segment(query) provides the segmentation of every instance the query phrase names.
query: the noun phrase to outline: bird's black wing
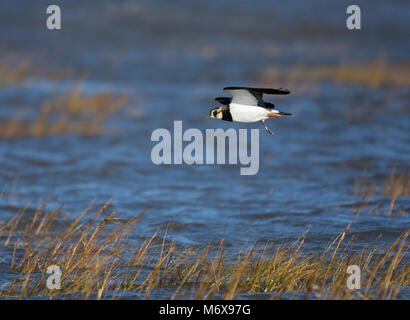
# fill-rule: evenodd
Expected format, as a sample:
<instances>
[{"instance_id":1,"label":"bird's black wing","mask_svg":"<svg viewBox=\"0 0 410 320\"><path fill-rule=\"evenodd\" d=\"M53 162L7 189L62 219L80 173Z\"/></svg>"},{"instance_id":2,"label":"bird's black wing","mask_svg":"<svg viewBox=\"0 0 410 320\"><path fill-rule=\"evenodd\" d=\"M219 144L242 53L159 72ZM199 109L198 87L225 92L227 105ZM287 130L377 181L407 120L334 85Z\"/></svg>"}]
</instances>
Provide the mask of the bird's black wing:
<instances>
[{"instance_id":1,"label":"bird's black wing","mask_svg":"<svg viewBox=\"0 0 410 320\"><path fill-rule=\"evenodd\" d=\"M233 97L231 102L241 104L258 106L271 109L272 105L267 106L263 100L263 93L270 94L289 94L290 92L289 90L281 88L278 89L266 88L238 87L227 87L223 89L232 95Z\"/></svg>"},{"instance_id":2,"label":"bird's black wing","mask_svg":"<svg viewBox=\"0 0 410 320\"><path fill-rule=\"evenodd\" d=\"M271 94L284 95L291 93L290 92L288 89L280 88L263 88L243 87L227 87L222 90L247 90L253 92L258 92L267 94Z\"/></svg>"},{"instance_id":3,"label":"bird's black wing","mask_svg":"<svg viewBox=\"0 0 410 320\"><path fill-rule=\"evenodd\" d=\"M215 98L215 101L219 102L224 105L227 105L231 103L232 99L233 98L227 97L219 97Z\"/></svg>"},{"instance_id":4,"label":"bird's black wing","mask_svg":"<svg viewBox=\"0 0 410 320\"><path fill-rule=\"evenodd\" d=\"M275 107L275 105L271 103L265 102L264 101L265 105L265 108L270 109L274 109Z\"/></svg>"},{"instance_id":5,"label":"bird's black wing","mask_svg":"<svg viewBox=\"0 0 410 320\"><path fill-rule=\"evenodd\" d=\"M240 87L226 87L228 88L224 88L224 90L231 94L232 98L231 103L235 103L244 105L265 107L265 105L262 99L262 95L263 93L255 91L249 90L248 88Z\"/></svg>"}]
</instances>

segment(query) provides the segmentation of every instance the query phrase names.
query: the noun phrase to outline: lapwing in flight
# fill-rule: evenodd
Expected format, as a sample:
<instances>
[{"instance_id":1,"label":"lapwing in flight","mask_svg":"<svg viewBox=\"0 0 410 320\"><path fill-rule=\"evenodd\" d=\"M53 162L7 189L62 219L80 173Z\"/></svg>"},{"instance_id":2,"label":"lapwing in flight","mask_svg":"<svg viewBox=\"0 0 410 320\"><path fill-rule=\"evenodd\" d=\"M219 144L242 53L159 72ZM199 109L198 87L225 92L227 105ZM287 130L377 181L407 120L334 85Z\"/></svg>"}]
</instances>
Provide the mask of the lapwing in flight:
<instances>
[{"instance_id":1,"label":"lapwing in flight","mask_svg":"<svg viewBox=\"0 0 410 320\"><path fill-rule=\"evenodd\" d=\"M279 117L292 114L275 110L275 105L262 100L263 94L274 94L285 95L290 93L289 90L281 88L277 89L263 88L239 87L227 87L222 89L232 95L232 98L228 97L218 97L215 100L223 105L210 111L210 117L227 121L242 122L255 122L260 121L269 134L273 135L273 132L265 125L264 121L270 118Z\"/></svg>"}]
</instances>

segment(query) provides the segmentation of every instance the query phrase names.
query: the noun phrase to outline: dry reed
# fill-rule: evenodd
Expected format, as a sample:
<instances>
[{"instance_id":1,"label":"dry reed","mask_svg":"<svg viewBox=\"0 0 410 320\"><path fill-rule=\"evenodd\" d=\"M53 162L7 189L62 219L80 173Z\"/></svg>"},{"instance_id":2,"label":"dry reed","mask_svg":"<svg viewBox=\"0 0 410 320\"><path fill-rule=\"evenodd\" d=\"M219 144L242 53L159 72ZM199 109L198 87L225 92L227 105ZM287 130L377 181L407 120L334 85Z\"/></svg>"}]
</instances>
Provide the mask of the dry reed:
<instances>
[{"instance_id":1,"label":"dry reed","mask_svg":"<svg viewBox=\"0 0 410 320\"><path fill-rule=\"evenodd\" d=\"M391 197L388 213L389 215L392 214L395 203L398 197L402 196L406 197L410 196L410 170L396 174L396 168L394 167L389 175L385 180L383 185L378 185L373 181L369 181L366 177L366 172L364 172L360 178L355 181L354 194L362 196L362 200L359 207L366 207L371 200L375 195L379 195L389 197Z\"/></svg>"},{"instance_id":2,"label":"dry reed","mask_svg":"<svg viewBox=\"0 0 410 320\"><path fill-rule=\"evenodd\" d=\"M60 134L97 135L103 133L103 123L129 100L127 94L115 94L108 92L104 92L87 95L82 94L81 83L77 83L72 89L58 97L45 102L41 105L39 114L34 120L26 120L15 117L7 120L0 123L0 137L31 137Z\"/></svg>"},{"instance_id":3,"label":"dry reed","mask_svg":"<svg viewBox=\"0 0 410 320\"><path fill-rule=\"evenodd\" d=\"M320 66L295 66L290 69L285 70L275 67L271 67L264 70L260 76L259 82L264 85L268 85L272 83L280 83L285 86L296 88L302 92L306 89L311 89L309 83L316 83L323 80L346 84L362 85L372 88L378 88L382 86L399 87L410 87L410 62L394 63L382 57L365 63L347 63L338 65Z\"/></svg>"},{"instance_id":4,"label":"dry reed","mask_svg":"<svg viewBox=\"0 0 410 320\"><path fill-rule=\"evenodd\" d=\"M43 69L38 67L38 63L33 62L31 59L25 58L20 57L14 54L0 53L0 86L7 86L16 84L24 82L30 80L38 78L46 79L54 81L73 76L73 71L67 69L49 70L47 71Z\"/></svg>"}]
</instances>

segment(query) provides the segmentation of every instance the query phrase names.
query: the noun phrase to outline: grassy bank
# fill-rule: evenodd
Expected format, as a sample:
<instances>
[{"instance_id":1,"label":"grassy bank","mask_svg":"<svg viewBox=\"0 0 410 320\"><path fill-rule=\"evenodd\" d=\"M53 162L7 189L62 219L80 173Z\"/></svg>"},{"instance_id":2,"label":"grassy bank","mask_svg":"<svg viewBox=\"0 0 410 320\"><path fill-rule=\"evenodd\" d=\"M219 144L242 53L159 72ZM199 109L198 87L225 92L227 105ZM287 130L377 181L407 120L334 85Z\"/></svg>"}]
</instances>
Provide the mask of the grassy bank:
<instances>
[{"instance_id":1,"label":"grassy bank","mask_svg":"<svg viewBox=\"0 0 410 320\"><path fill-rule=\"evenodd\" d=\"M231 299L242 293L271 293L271 298L287 297L317 299L394 299L402 287L410 285L409 267L406 261L408 229L390 245L370 244L365 247L358 247L349 235L350 224L328 244L321 253L311 252L304 247L305 235L301 236L292 243L244 245L239 252L233 252L226 247L223 239L218 243L211 243L205 246L185 247L168 238L166 230L159 230L150 237L135 238L134 228L148 209L131 219L121 219L115 211L111 211L108 202L91 215L92 205L72 219L62 218L62 209L47 211L47 201L34 211L24 208L0 228L1 250L11 258L2 261L9 268L8 279L0 290L0 298L21 298L34 297L57 298L120 298L132 293L132 297L148 298L152 297L209 299L217 297ZM60 290L49 290L46 285L47 266L56 265L62 270L61 286ZM349 275L346 271L349 265L358 265L362 271L361 290L349 290L345 284Z\"/></svg>"}]
</instances>

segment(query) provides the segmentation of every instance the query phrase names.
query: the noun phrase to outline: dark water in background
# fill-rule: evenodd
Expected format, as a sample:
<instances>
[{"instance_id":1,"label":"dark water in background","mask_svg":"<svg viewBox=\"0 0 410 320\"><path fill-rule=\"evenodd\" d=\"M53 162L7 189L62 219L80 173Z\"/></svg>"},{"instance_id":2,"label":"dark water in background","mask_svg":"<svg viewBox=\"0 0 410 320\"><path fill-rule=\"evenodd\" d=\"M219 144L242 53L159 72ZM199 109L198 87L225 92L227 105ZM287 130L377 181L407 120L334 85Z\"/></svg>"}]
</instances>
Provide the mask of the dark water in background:
<instances>
[{"instance_id":1,"label":"dark water in background","mask_svg":"<svg viewBox=\"0 0 410 320\"><path fill-rule=\"evenodd\" d=\"M281 110L293 113L294 117L267 122L276 134L271 138L259 124L235 124L206 120L209 110L216 106L213 97L223 95L222 88L231 85L255 85L266 67L277 66L286 69L298 64L316 66L348 62L364 62L383 55L394 61L409 59L410 49L410 3L406 1L355 1L361 6L363 30L349 32L345 26L347 1L311 1L304 3L297 1L220 2L194 1L91 1L53 1L62 7L62 31L48 31L45 26L45 1L3 1L0 5L0 43L2 50L42 61L42 67L51 70L61 68L89 71L83 87L87 94L102 91L125 92L141 101L139 105L128 105L106 124L115 132L96 137L60 136L0 139L0 183L8 193L18 177L13 195L1 197L0 220L4 222L29 200L36 206L39 199L54 195L50 207L64 203L65 215L76 215L94 199L99 205L112 198L112 207L126 217L134 216L148 206L154 206L136 228L139 236L149 235L160 226L170 225L170 236L185 244L202 244L225 237L234 249L247 241L293 241L308 229L307 246L319 251L354 218L351 208L361 202L361 196L354 196L354 182L367 167L367 177L382 185L394 165L400 170L408 168L410 162L409 109L410 88L385 88L373 89L365 86L318 82L316 91L272 99ZM150 141L151 132L157 128L172 129L174 120L182 120L184 129L197 128L204 132L206 128L260 128L260 170L256 176L239 176L239 166L192 166L184 165L156 166L151 162L150 153L155 143ZM409 225L410 197L398 197L393 215L387 215L390 199L376 194L370 205L382 204L377 213L362 212L355 221L351 230L363 244L374 241L381 233L385 242L393 242ZM67 87L66 81L57 85L44 78L0 88L0 117L7 117L19 106L39 105L43 98ZM372 104L386 103L384 112L372 114L364 121L348 123L346 114ZM396 214L399 207L405 214ZM405 111L396 112L401 105ZM271 83L278 88L282 83Z\"/></svg>"}]
</instances>

